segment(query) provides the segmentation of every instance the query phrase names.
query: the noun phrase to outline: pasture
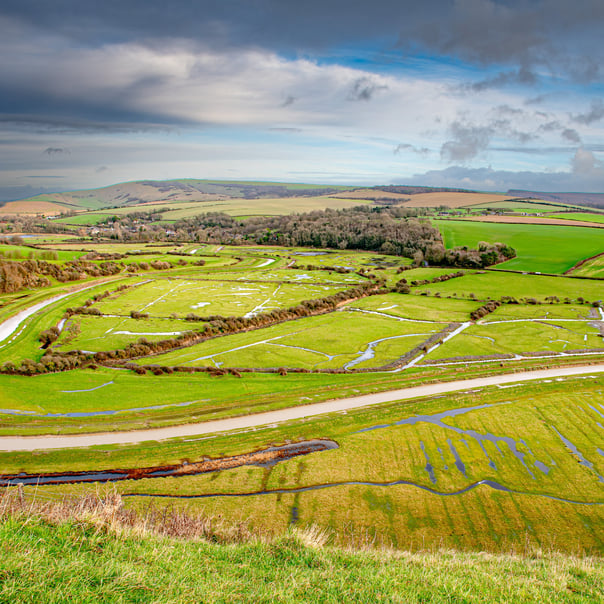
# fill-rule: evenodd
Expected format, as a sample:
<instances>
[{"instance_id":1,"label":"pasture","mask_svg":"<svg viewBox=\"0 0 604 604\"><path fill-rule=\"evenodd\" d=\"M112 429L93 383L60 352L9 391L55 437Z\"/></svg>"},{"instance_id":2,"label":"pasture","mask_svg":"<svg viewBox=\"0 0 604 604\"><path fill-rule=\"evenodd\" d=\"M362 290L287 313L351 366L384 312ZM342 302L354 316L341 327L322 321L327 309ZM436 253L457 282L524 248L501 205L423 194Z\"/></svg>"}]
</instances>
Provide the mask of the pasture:
<instances>
[{"instance_id":1,"label":"pasture","mask_svg":"<svg viewBox=\"0 0 604 604\"><path fill-rule=\"evenodd\" d=\"M67 463L72 469L132 467L134 462L146 466L243 453L279 443L314 438L328 438L338 442L338 448L264 467L246 466L202 475L119 481L115 487L132 507L148 506L152 500L158 506L171 506L248 523L255 529L278 535L291 523L302 527L315 524L330 531L336 544L360 544L364 540L405 549L425 549L438 545L451 548L502 551L526 543L568 551L601 551L604 546L604 492L599 478L604 472L604 458L601 452L601 417L604 410L601 378L567 378L553 382L521 385L503 390L496 388L366 408L351 414L336 414L278 426L191 442L186 440L87 450L73 460L62 450L38 456L30 454L0 454L2 468L60 468ZM87 485L37 486L37 492L47 497L86 492Z\"/></svg>"},{"instance_id":2,"label":"pasture","mask_svg":"<svg viewBox=\"0 0 604 604\"><path fill-rule=\"evenodd\" d=\"M434 351L426 356L425 361L434 361L444 359L468 358L474 356L492 357L501 354L524 355L537 352L542 353L552 352L559 353L578 350L588 352L592 349L604 350L604 341L599 327L591 322L571 319L554 320L528 319L513 319L502 322L492 321L473 325L443 344Z\"/></svg>"},{"instance_id":3,"label":"pasture","mask_svg":"<svg viewBox=\"0 0 604 604\"><path fill-rule=\"evenodd\" d=\"M333 439L339 447L267 466L249 465L206 474L119 481L115 486L133 509L153 505L213 514L277 535L292 524L302 527L314 524L332 532L336 544L369 542L413 550L435 546L502 551L526 543L572 551L604 551L604 491L599 477L604 475L602 378L584 377L477 390L388 404L245 431L134 445L23 453L0 453L0 472L75 471L149 467L244 453L302 439ZM438 381L573 363L602 362L604 315L591 304L604 296L600 280L465 269L463 277L412 287L409 295L383 289L312 316L259 325L247 323L236 333L217 332L206 340L148 356L118 358L113 365L97 356L88 368L31 376L0 374L0 434L62 434L125 430L206 421ZM357 270L384 278L388 288L404 277L408 282L430 280L459 270L451 267L424 267L398 272L410 260L371 252L187 243L149 244L75 242L48 246L63 261L91 250L108 253L145 252L120 259L123 271L113 277L77 282L82 291L69 291L73 284L3 296L0 314L2 319L60 292L70 294L28 318L10 337L0 342L0 363L42 360L40 332L58 326L61 335L49 346L52 353L117 351L141 340L169 340L189 330L201 330L208 324L187 315L249 318L274 309L285 309L372 282ZM38 486L40 497L89 493L95 486L83 484ZM186 263L167 270L128 274L129 263L156 260ZM505 304L475 322L470 317L485 301L513 295L521 304ZM66 317L66 309L98 309L100 315L76 314ZM139 376L128 363L155 366ZM212 372L189 373L173 369L212 368ZM171 368L161 375L151 374L160 367Z\"/></svg>"},{"instance_id":4,"label":"pasture","mask_svg":"<svg viewBox=\"0 0 604 604\"><path fill-rule=\"evenodd\" d=\"M498 265L497 268L522 271L531 271L547 273L563 273L582 260L602 252L604 247L604 233L599 229L565 226L507 224L446 220L437 220L432 223L440 229L447 248L459 246L476 247L479 241L496 242L504 242L516 249L517 257Z\"/></svg>"},{"instance_id":5,"label":"pasture","mask_svg":"<svg viewBox=\"0 0 604 604\"><path fill-rule=\"evenodd\" d=\"M591 301L601 300L604 295L602 283L597 281L541 275L516 274L493 270L481 272L471 273L462 277L443 282L424 285L415 288L413 292L436 294L446 297L452 295L462 298L474 298L482 300L493 299L499 299L503 296L510 296L519 300L523 298L533 298L541 302L547 302L546 298L556 296L561 302L567 298L574 303L580 299Z\"/></svg>"},{"instance_id":6,"label":"pasture","mask_svg":"<svg viewBox=\"0 0 604 604\"><path fill-rule=\"evenodd\" d=\"M327 369L378 367L395 361L413 348L444 328L447 324L421 323L410 321L402 321L396 318L371 314L362 314L352 311L332 313L324 316L300 319L254 331L218 338L181 350L153 357L152 362L162 365L206 366L213 364L219 367L237 367Z\"/></svg>"},{"instance_id":7,"label":"pasture","mask_svg":"<svg viewBox=\"0 0 604 604\"><path fill-rule=\"evenodd\" d=\"M548 215L549 218L555 218L573 221L594 222L592 223L604 224L604 212L595 213L591 212L590 213L584 212L565 212L567 213L549 214Z\"/></svg>"},{"instance_id":8,"label":"pasture","mask_svg":"<svg viewBox=\"0 0 604 604\"><path fill-rule=\"evenodd\" d=\"M572 275L604 279L604 254L599 254L599 255L585 262L572 271Z\"/></svg>"}]
</instances>

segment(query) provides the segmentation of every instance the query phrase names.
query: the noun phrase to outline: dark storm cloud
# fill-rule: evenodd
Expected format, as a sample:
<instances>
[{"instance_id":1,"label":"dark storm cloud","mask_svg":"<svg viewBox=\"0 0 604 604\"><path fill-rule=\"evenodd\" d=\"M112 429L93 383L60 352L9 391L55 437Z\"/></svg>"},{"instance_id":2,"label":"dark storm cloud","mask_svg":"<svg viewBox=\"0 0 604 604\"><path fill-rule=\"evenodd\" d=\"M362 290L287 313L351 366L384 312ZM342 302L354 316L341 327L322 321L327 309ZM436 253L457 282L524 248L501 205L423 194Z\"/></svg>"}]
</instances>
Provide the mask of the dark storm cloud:
<instances>
[{"instance_id":1,"label":"dark storm cloud","mask_svg":"<svg viewBox=\"0 0 604 604\"><path fill-rule=\"evenodd\" d=\"M464 84L459 87L461 91L472 92L481 92L489 89L502 87L513 84L517 84L533 86L538 83L538 76L528 68L524 66L517 70L512 71L502 72L492 77L476 82L468 83Z\"/></svg>"},{"instance_id":2,"label":"dark storm cloud","mask_svg":"<svg viewBox=\"0 0 604 604\"><path fill-rule=\"evenodd\" d=\"M50 156L64 154L70 154L70 152L68 149L62 148L51 147L47 147L43 152L45 154Z\"/></svg>"},{"instance_id":3,"label":"dark storm cloud","mask_svg":"<svg viewBox=\"0 0 604 604\"><path fill-rule=\"evenodd\" d=\"M166 39L197 40L214 48L240 46L268 48L275 51L320 53L343 43L382 40L384 49L391 50L394 43L405 53L419 48L430 53L457 57L476 64L515 67L475 86L501 85L514 81L529 83L534 77L533 65L547 66L554 74L562 71L581 80L591 80L601 77L599 66L604 53L600 40L604 14L604 3L600 0L487 0L433 0L425 3L409 0L376 0L368 6L365 2L345 0L232 0L228 2L221 0L172 0L168 3L158 0L106 0L99 2L88 0L3 0L1 12L11 17L60 34L84 46L137 40L159 45Z\"/></svg>"},{"instance_id":4,"label":"dark storm cloud","mask_svg":"<svg viewBox=\"0 0 604 604\"><path fill-rule=\"evenodd\" d=\"M542 172L495 170L491 168L469 168L461 166L454 166L441 170L433 170L414 175L399 184L405 184L429 186L457 186L468 189L495 191L506 191L512 189L520 189L538 191L600 191L604 186L604 169L588 154L579 154L572 162L572 170L564 172Z\"/></svg>"},{"instance_id":5,"label":"dark storm cloud","mask_svg":"<svg viewBox=\"0 0 604 604\"><path fill-rule=\"evenodd\" d=\"M601 100L597 100L592 102L591 108L588 112L581 114L573 115L572 119L574 122L586 125L590 125L604 118L604 102Z\"/></svg>"},{"instance_id":6,"label":"dark storm cloud","mask_svg":"<svg viewBox=\"0 0 604 604\"><path fill-rule=\"evenodd\" d=\"M460 122L454 122L450 127L451 140L444 143L441 148L441 158L448 162L464 162L474 158L487 149L493 132L492 127L487 127L464 124Z\"/></svg>"},{"instance_id":7,"label":"dark storm cloud","mask_svg":"<svg viewBox=\"0 0 604 604\"><path fill-rule=\"evenodd\" d=\"M110 134L123 133L166 132L174 130L167 125L157 124L107 122L39 115L5 115L0 115L0 130L23 130L38 133L57 133L61 134L76 133L90 134L95 133L106 133ZM50 155L66 151L62 149L47 148L44 152Z\"/></svg>"},{"instance_id":8,"label":"dark storm cloud","mask_svg":"<svg viewBox=\"0 0 604 604\"><path fill-rule=\"evenodd\" d=\"M347 98L352 101L370 101L376 93L383 90L386 90L388 87L384 85L379 85L374 82L368 77L363 77L354 81L354 82Z\"/></svg>"},{"instance_id":9,"label":"dark storm cloud","mask_svg":"<svg viewBox=\"0 0 604 604\"><path fill-rule=\"evenodd\" d=\"M569 128L565 128L561 133L562 138L572 143L581 144L581 138L577 131Z\"/></svg>"},{"instance_id":10,"label":"dark storm cloud","mask_svg":"<svg viewBox=\"0 0 604 604\"><path fill-rule=\"evenodd\" d=\"M421 155L426 155L430 153L430 149L423 147L417 147L408 143L401 143L396 146L393 151L395 155L400 153L404 151L409 151L416 154Z\"/></svg>"}]
</instances>

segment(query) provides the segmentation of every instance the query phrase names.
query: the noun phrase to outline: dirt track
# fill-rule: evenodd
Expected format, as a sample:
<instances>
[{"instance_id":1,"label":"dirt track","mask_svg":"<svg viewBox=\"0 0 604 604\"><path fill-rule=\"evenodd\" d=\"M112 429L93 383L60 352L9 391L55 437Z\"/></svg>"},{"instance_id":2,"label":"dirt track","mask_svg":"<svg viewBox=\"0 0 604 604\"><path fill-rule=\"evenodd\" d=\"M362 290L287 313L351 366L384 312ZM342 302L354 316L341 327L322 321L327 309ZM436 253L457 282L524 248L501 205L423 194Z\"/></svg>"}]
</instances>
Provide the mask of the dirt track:
<instances>
[{"instance_id":1,"label":"dirt track","mask_svg":"<svg viewBox=\"0 0 604 604\"><path fill-rule=\"evenodd\" d=\"M12 437L0 437L0 451L30 451L40 449L52 449L82 447L97 445L130 444L153 440L160 440L178 437L185 437L252 428L275 423L328 413L346 411L370 405L483 387L577 375L593 375L604 372L604 364L590 366L560 368L494 376L443 383L439 383L306 405L251 415L199 423L144 430L75 435Z\"/></svg>"}]
</instances>

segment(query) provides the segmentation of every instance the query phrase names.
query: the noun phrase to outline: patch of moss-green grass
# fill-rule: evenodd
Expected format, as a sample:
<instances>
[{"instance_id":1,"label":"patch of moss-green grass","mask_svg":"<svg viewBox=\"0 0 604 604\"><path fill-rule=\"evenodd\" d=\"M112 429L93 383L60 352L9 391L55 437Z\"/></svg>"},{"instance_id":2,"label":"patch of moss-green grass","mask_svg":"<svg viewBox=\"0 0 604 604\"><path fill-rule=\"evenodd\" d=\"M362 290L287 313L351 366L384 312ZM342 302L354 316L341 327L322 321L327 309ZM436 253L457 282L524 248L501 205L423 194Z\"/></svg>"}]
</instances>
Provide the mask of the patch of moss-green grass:
<instances>
[{"instance_id":1,"label":"patch of moss-green grass","mask_svg":"<svg viewBox=\"0 0 604 604\"><path fill-rule=\"evenodd\" d=\"M69 521L56 526L33 518L10 520L3 525L0 535L3 551L2 569L5 577L0 592L2 599L16 603L47 600L124 602L147 601L179 602L186 601L223 602L226 594L240 602L384 602L403 601L407 602L470 601L480 604L498 602L507 604L551 602L574 603L601 600L603 575L598 559L550 553L537 556L497 555L440 550L417 553L354 551L312 544L310 536L292 534L270 543L249 543L226 545L169 539L152 535L117 534L99 530L91 523Z\"/></svg>"},{"instance_id":2,"label":"patch of moss-green grass","mask_svg":"<svg viewBox=\"0 0 604 604\"><path fill-rule=\"evenodd\" d=\"M425 335L425 339L442 329L445 325L409 322L367 313L361 320L356 312L337 312L317 317L304 318L249 332L216 338L193 346L153 357L153 361L160 364L201 366L218 363L222 366L237 367L329 367L341 367L363 354L369 344L383 338L396 337L399 343L398 354L388 359L383 357L379 360L394 361L412 347L398 336L417 334ZM282 361L275 365L276 360Z\"/></svg>"},{"instance_id":3,"label":"patch of moss-green grass","mask_svg":"<svg viewBox=\"0 0 604 604\"><path fill-rule=\"evenodd\" d=\"M598 229L586 229L581 227L521 224L509 224L446 220L434 222L443 235L446 247L467 246L473 248L481 241L506 243L516 249L517 257L499 265L498 268L523 271L537 271L551 273L562 273L571 268L581 260L602 252L602 232Z\"/></svg>"},{"instance_id":4,"label":"patch of moss-green grass","mask_svg":"<svg viewBox=\"0 0 604 604\"><path fill-rule=\"evenodd\" d=\"M440 346L425 357L430 360L477 355L518 354L534 352L564 352L572 350L586 350L604 347L598 328L586 322L527 321L492 323L473 325Z\"/></svg>"},{"instance_id":5,"label":"patch of moss-green grass","mask_svg":"<svg viewBox=\"0 0 604 604\"><path fill-rule=\"evenodd\" d=\"M104 314L128 316L132 311L148 314L153 317L169 317L175 315L185 318L190 314L201 316L219 315L226 316L243 316L249 313L257 314L275 309L295 306L304 300L322 298L341 291L342 287L314 284L246 283L211 281L197 281L169 279L154 279L135 288L125 291L121 295L101 301L97 306Z\"/></svg>"},{"instance_id":6,"label":"patch of moss-green grass","mask_svg":"<svg viewBox=\"0 0 604 604\"><path fill-rule=\"evenodd\" d=\"M586 262L576 269L572 271L572 274L578 276L583 276L595 278L604 278L604 253Z\"/></svg>"},{"instance_id":7,"label":"patch of moss-green grass","mask_svg":"<svg viewBox=\"0 0 604 604\"><path fill-rule=\"evenodd\" d=\"M459 278L440 283L424 285L414 289L416 293L429 292L433 295L438 293L443 297L456 293L458 297L479 299L483 300L488 298L499 299L504 296L511 296L520 301L523 298L534 298L541 302L547 302L546 297L555 296L562 300L568 298L575 303L580 297L589 301L594 301L602 298L602 284L597 281L539 275L512 274L494 271L486 271L481 273L470 274Z\"/></svg>"},{"instance_id":8,"label":"patch of moss-green grass","mask_svg":"<svg viewBox=\"0 0 604 604\"><path fill-rule=\"evenodd\" d=\"M469 320L470 313L478 308L480 302L467 300L451 299L439 299L431 297L421 297L396 293L368 297L349 303L346 308L356 308L413 320L445 322L463 322Z\"/></svg>"}]
</instances>

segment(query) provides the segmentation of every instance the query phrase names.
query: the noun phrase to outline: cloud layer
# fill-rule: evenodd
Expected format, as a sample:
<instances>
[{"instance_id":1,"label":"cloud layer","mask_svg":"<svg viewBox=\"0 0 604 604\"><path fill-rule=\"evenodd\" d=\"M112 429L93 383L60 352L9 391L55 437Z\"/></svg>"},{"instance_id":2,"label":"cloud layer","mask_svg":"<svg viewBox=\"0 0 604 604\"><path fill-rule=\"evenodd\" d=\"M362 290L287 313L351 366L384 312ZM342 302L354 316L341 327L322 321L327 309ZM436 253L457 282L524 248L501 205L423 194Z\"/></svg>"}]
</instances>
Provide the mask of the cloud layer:
<instances>
[{"instance_id":1,"label":"cloud layer","mask_svg":"<svg viewBox=\"0 0 604 604\"><path fill-rule=\"evenodd\" d=\"M0 9L0 169L0 184L12 191L19 187L57 186L56 171L60 168L63 188L103 185L121 179L193 176L313 180L367 184L416 181L423 175L426 184L465 186L468 181L483 189L528 188L539 182L581 190L603 190L602 155L604 115L601 30L604 23L604 4L599 0L506 0L436 0L430 3L378 0L369 6L341 0L294 2L290 0L174 1L167 5L156 0L94 3L69 0L4 0Z\"/></svg>"}]
</instances>

